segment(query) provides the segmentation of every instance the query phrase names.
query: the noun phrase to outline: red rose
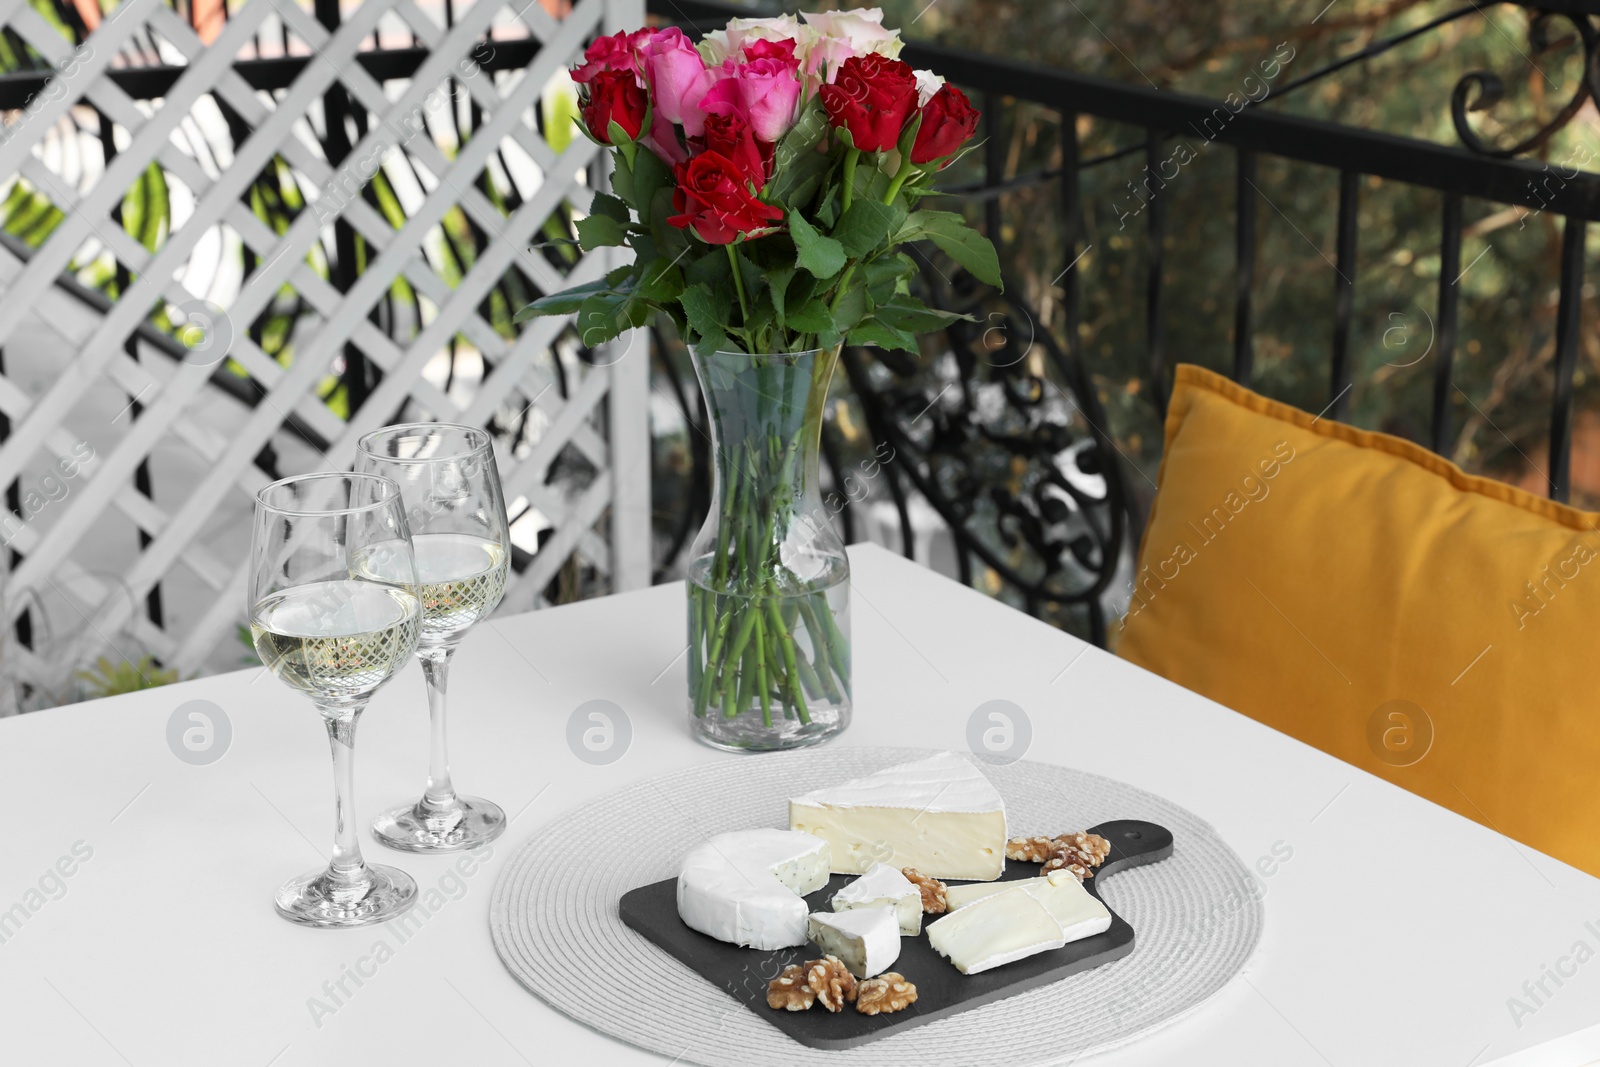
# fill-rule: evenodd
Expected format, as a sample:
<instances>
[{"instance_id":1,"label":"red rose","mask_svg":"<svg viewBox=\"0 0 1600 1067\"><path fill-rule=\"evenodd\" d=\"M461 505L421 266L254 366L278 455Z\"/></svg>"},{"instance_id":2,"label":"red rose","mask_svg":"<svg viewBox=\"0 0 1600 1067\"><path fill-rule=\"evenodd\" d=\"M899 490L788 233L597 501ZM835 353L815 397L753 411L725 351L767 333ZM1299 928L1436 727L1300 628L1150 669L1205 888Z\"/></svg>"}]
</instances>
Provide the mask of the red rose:
<instances>
[{"instance_id":1,"label":"red rose","mask_svg":"<svg viewBox=\"0 0 1600 1067\"><path fill-rule=\"evenodd\" d=\"M961 90L947 84L920 110L922 121L911 151L911 162L920 165L951 155L960 149L975 133L979 124L980 114Z\"/></svg>"},{"instance_id":2,"label":"red rose","mask_svg":"<svg viewBox=\"0 0 1600 1067\"><path fill-rule=\"evenodd\" d=\"M855 147L863 151L876 152L894 148L910 113L915 109L918 98L915 74L909 64L875 54L849 58L843 63L833 84L821 86L819 94L832 126L848 129Z\"/></svg>"},{"instance_id":3,"label":"red rose","mask_svg":"<svg viewBox=\"0 0 1600 1067\"><path fill-rule=\"evenodd\" d=\"M797 41L791 38L782 40L748 39L742 43L742 50L747 60L752 61L763 59L773 59L792 69L797 69L800 61L795 55Z\"/></svg>"},{"instance_id":4,"label":"red rose","mask_svg":"<svg viewBox=\"0 0 1600 1067\"><path fill-rule=\"evenodd\" d=\"M634 71L638 69L638 53L644 42L655 33L654 29L646 28L629 33L624 31L608 36L600 37L589 46L585 53L585 63L570 72L574 81L581 84L592 82L603 72L622 70Z\"/></svg>"},{"instance_id":5,"label":"red rose","mask_svg":"<svg viewBox=\"0 0 1600 1067\"><path fill-rule=\"evenodd\" d=\"M771 175L776 145L758 141L750 124L736 114L708 114L705 119L704 142L706 149L727 159L757 188L764 188L766 181Z\"/></svg>"},{"instance_id":6,"label":"red rose","mask_svg":"<svg viewBox=\"0 0 1600 1067\"><path fill-rule=\"evenodd\" d=\"M613 120L633 139L637 139L642 128L648 105L645 90L639 86L635 75L626 69L598 73L588 87L587 98L582 106L583 118L591 134L600 142L610 144L609 125Z\"/></svg>"},{"instance_id":7,"label":"red rose","mask_svg":"<svg viewBox=\"0 0 1600 1067\"><path fill-rule=\"evenodd\" d=\"M751 192L749 178L732 161L710 149L676 168L677 188L674 195L674 207L680 213L669 218L668 223L680 228L690 228L708 244L724 245L732 243L741 236L769 230L783 219L783 211L762 202Z\"/></svg>"}]
</instances>

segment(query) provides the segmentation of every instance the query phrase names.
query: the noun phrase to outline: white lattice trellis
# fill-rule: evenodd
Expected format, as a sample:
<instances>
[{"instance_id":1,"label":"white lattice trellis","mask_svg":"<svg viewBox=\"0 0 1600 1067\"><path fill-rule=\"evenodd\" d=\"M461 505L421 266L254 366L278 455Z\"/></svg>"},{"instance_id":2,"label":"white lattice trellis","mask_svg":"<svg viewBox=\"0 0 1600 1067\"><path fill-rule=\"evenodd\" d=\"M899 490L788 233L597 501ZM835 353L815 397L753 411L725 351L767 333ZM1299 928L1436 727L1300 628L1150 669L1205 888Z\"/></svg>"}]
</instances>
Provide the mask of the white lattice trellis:
<instances>
[{"instance_id":1,"label":"white lattice trellis","mask_svg":"<svg viewBox=\"0 0 1600 1067\"><path fill-rule=\"evenodd\" d=\"M508 591L507 610L534 607L547 584L574 556L619 590L649 583L648 351L642 336L589 360L576 359L560 320L537 320L510 337L483 313L499 281L514 270L545 293L597 277L615 264L613 251L582 256L565 274L535 247L552 215L569 207L582 211L605 163L590 141L576 137L558 154L535 121L542 94L595 34L643 23L643 0L579 0L558 20L536 0L455 4L453 23L409 0L370 0L346 7L343 22L330 31L294 0L247 0L208 45L161 0L127 0L76 49L23 0L0 0L0 21L58 69L49 91L11 122L0 145L0 180L50 201L64 215L38 248L0 247L0 347L16 367L19 326L41 322L62 342L45 375L28 383L0 373L0 408L11 428L0 450L0 486L23 484L46 463L81 456L87 412L108 388L137 402L93 433L107 442L35 516L26 505L2 533L21 560L11 571L6 609L10 621L47 590L75 613L69 648L50 657L71 667L121 633L186 675L199 669L240 620L248 544L217 534L268 479L255 460L270 445L289 469L349 466L358 436L401 415L481 425L509 411L536 419L534 438L498 454L508 500L524 500L549 526L545 541ZM189 304L215 298L228 317L230 372L252 381L260 399L219 422L215 361L174 358L151 344L151 309ZM188 206L151 249L132 236L114 214L152 163ZM336 81L371 118L340 169L330 164L313 129ZM307 204L280 234L242 200L265 167L286 164ZM252 89L233 64L259 51L263 30L309 60L286 89ZM135 101L109 73L154 43L162 64L182 69L159 101ZM362 354L380 377L358 409L339 413L318 393L350 348ZM63 294L63 276L112 259L127 272L127 287L99 313ZM376 81L354 57L397 30L426 54L405 80ZM198 582L213 595L204 611L157 626L142 609L148 592L177 581ZM289 359L268 354L247 329L289 293L302 302ZM367 260L344 293L330 282L326 263L335 218L365 240ZM458 278L440 273L434 253L448 225L461 217L488 237ZM401 162L418 178L398 227L359 193L379 170L402 178ZM220 161L197 150L194 124L227 107L250 129ZM246 250L255 259L230 288L214 278L198 293L196 259L218 248ZM112 125L116 152L99 166L74 168L72 151L86 116ZM458 343L481 355L482 377L446 390L424 372ZM108 524L120 524L144 543L129 562L110 570L84 546ZM532 38L540 44L526 69L481 72L482 42ZM479 177L509 154L518 159L520 205L507 212L478 187ZM374 311L400 282L415 294L420 313L409 331L379 328ZM175 449L200 473L178 492L164 483L153 499L134 484L142 464L157 477ZM450 107L475 107L471 137L443 146L433 131L441 91ZM565 456L591 473L571 491L550 477ZM51 666L14 645L6 650L38 678ZM307 449L293 425L322 436L326 449Z\"/></svg>"}]
</instances>

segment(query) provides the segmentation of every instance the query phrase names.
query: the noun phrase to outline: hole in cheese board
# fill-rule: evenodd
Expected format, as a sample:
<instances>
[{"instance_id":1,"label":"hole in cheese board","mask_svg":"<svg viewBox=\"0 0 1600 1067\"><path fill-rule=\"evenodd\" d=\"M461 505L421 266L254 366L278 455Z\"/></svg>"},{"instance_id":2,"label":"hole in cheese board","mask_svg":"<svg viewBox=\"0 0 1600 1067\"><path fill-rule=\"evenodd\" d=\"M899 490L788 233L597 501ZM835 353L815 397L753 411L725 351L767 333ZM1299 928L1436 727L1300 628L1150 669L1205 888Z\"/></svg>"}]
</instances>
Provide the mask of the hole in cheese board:
<instances>
[{"instance_id":1,"label":"hole in cheese board","mask_svg":"<svg viewBox=\"0 0 1600 1067\"><path fill-rule=\"evenodd\" d=\"M769 951L739 947L690 929L679 916L676 877L631 890L619 902L619 914L625 924L799 1043L823 1050L848 1049L1039 987L1122 958L1133 950L1136 932L1112 910L1110 926L1103 932L975 974L963 974L929 944L927 925L943 916L925 914L921 933L901 938L899 956L887 970L901 974L917 987L917 1001L898 1013L862 1015L850 1007L836 1014L819 1005L804 1011L774 1010L767 1003L767 984L787 966L822 956L815 943ZM1111 852L1083 887L1099 901L1099 884L1123 870L1168 858L1173 850L1173 834L1161 825L1137 820L1111 820L1088 829L1111 843ZM803 897L810 912L830 912L832 897L858 877L853 874L832 874L824 887ZM1041 864L1009 860L997 883L1040 877ZM949 879L950 886L972 883Z\"/></svg>"}]
</instances>

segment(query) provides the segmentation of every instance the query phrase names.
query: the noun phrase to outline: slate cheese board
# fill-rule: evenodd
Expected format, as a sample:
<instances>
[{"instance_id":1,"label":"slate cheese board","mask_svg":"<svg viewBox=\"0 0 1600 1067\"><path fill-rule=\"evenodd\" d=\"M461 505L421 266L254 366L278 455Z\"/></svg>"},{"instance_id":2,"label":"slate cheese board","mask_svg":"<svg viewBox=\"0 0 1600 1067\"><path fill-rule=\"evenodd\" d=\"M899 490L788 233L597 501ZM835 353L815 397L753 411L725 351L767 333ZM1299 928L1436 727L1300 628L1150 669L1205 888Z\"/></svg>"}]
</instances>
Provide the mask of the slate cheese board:
<instances>
[{"instance_id":1,"label":"slate cheese board","mask_svg":"<svg viewBox=\"0 0 1600 1067\"><path fill-rule=\"evenodd\" d=\"M1135 930L1113 911L1111 926L1103 933L975 975L964 975L929 946L925 926L941 916L924 916L924 933L902 939L899 959L890 967L917 985L918 1001L902 1012L866 1016L849 1007L836 1015L819 1006L797 1012L769 1009L766 999L767 984L787 966L820 956L815 944L772 951L746 949L717 940L686 927L677 913L675 877L629 891L618 902L623 922L802 1045L827 1050L849 1049L1037 987L1124 957L1134 949ZM1173 834L1157 824L1136 820L1112 820L1089 829L1111 842L1110 855L1084 887L1099 899L1099 884L1119 871L1165 859L1173 852ZM805 897L811 911L831 911L831 897L857 876L834 874L825 887ZM1038 864L1009 861L1001 881L1039 876Z\"/></svg>"}]
</instances>

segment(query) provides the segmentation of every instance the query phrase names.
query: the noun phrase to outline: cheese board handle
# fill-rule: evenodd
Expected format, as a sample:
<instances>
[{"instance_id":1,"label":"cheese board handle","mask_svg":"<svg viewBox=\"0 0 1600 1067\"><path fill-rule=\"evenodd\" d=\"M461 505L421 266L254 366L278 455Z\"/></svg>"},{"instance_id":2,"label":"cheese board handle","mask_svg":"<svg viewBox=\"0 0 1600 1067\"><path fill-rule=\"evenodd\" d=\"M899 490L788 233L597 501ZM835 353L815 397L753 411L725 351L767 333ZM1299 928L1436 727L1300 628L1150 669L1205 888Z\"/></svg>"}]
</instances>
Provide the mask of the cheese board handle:
<instances>
[{"instance_id":1,"label":"cheese board handle","mask_svg":"<svg viewBox=\"0 0 1600 1067\"><path fill-rule=\"evenodd\" d=\"M1098 879L1128 868L1160 861L1171 855L1174 841L1172 833L1160 825L1141 820L1112 820L1097 825L1088 831L1106 839L1112 845L1108 857L1095 872Z\"/></svg>"}]
</instances>

